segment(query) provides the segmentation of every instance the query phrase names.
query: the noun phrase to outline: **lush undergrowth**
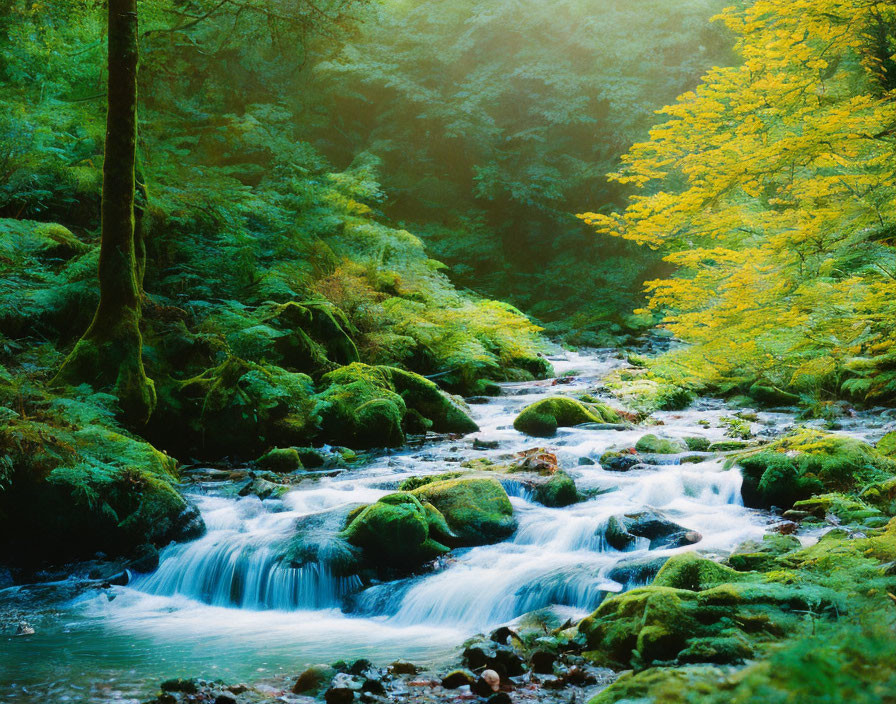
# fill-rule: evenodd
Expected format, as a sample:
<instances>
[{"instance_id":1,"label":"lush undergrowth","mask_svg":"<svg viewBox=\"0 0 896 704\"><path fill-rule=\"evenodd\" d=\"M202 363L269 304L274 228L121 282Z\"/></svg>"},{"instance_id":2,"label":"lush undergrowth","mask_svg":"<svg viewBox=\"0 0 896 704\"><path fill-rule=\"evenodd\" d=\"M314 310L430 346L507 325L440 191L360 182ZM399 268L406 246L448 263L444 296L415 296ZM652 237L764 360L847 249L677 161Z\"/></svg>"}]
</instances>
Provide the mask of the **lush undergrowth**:
<instances>
[{"instance_id":1,"label":"lush undergrowth","mask_svg":"<svg viewBox=\"0 0 896 704\"><path fill-rule=\"evenodd\" d=\"M0 432L0 519L23 530L7 547L24 556L69 557L96 550L123 551L145 542L161 544L174 535L185 505L175 491L177 459L253 459L272 447L331 443L361 447L402 444L406 433L469 431L474 426L459 403L446 393L489 393L491 381L550 376L538 328L512 306L456 290L418 237L385 221L378 210L384 198L374 160L360 157L350 168L337 172L312 146L300 140L289 96L301 83L302 53L323 52L340 43L352 22L344 13L322 25L250 12L224 12L182 29L178 7L159 2L142 9L141 120L137 176L138 273L143 285L143 360L159 401L147 425L121 428L115 397L52 382L66 355L90 322L98 300L99 221L105 106L102 88L105 20L101 6L55 2L39 6L12 1L2 3L0 82L0 217L0 363L3 375L3 426ZM221 44L223 27L233 23L259 40ZM60 531L76 531L79 540L57 541ZM360 372L359 362L375 366L374 376ZM440 386L410 372L434 376ZM245 88L236 100L233 85Z\"/></svg>"}]
</instances>

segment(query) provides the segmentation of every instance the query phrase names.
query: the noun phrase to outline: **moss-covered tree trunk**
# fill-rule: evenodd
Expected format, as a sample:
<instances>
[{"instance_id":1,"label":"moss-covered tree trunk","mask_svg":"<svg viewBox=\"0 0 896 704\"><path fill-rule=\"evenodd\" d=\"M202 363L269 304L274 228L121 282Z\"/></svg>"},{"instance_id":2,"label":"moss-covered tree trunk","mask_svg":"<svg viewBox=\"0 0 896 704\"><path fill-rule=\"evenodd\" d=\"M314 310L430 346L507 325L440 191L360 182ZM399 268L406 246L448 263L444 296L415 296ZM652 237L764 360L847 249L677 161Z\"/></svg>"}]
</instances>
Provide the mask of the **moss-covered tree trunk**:
<instances>
[{"instance_id":1,"label":"moss-covered tree trunk","mask_svg":"<svg viewBox=\"0 0 896 704\"><path fill-rule=\"evenodd\" d=\"M135 247L135 173L137 122L138 21L136 0L108 0L108 104L103 173L102 216L102 236L99 267L100 301L92 323L65 362L57 378L68 383L88 383L97 388L113 388L119 398L124 415L133 422L146 422L154 407L156 399L153 383L146 376L142 360L142 340L140 330L141 286Z\"/></svg>"}]
</instances>

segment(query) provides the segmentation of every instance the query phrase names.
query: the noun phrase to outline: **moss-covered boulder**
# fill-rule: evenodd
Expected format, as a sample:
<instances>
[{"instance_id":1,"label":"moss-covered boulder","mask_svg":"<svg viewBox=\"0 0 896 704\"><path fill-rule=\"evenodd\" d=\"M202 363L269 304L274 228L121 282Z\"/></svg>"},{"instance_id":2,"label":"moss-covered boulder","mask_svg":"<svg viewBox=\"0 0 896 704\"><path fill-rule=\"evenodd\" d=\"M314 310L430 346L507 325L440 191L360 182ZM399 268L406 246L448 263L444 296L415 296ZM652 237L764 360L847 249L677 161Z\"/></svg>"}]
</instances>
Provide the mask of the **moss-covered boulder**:
<instances>
[{"instance_id":1,"label":"moss-covered boulder","mask_svg":"<svg viewBox=\"0 0 896 704\"><path fill-rule=\"evenodd\" d=\"M424 484L411 493L421 501L430 503L443 515L454 536L448 543L454 545L482 545L501 541L513 534L517 526L512 507L506 492L497 480L489 478L460 478Z\"/></svg>"},{"instance_id":2,"label":"moss-covered boulder","mask_svg":"<svg viewBox=\"0 0 896 704\"><path fill-rule=\"evenodd\" d=\"M562 471L557 471L545 482L537 485L535 489L535 499L544 506L551 507L564 507L576 503L580 498L574 481L569 475Z\"/></svg>"},{"instance_id":3,"label":"moss-covered boulder","mask_svg":"<svg viewBox=\"0 0 896 704\"><path fill-rule=\"evenodd\" d=\"M618 423L622 420L618 413L603 404L587 404L568 397L558 396L540 400L524 408L514 422L514 428L520 432L537 437L550 437L561 427L570 427L586 423Z\"/></svg>"},{"instance_id":4,"label":"moss-covered boulder","mask_svg":"<svg viewBox=\"0 0 896 704\"><path fill-rule=\"evenodd\" d=\"M27 563L55 562L89 557L100 551L110 555L129 555L148 543L160 547L173 540L196 538L204 529L201 517L176 489L177 465L173 459L121 430L93 422L77 423L77 403L58 407L69 416L64 420L48 413L43 420L7 419L0 424L0 560Z\"/></svg>"},{"instance_id":5,"label":"moss-covered boulder","mask_svg":"<svg viewBox=\"0 0 896 704\"><path fill-rule=\"evenodd\" d=\"M867 485L892 478L896 464L866 443L851 437L802 428L753 453L741 456L737 461L741 468L744 479L742 491L745 505L766 508L773 506L788 508L798 501L808 499L814 495L835 492L847 493L856 491Z\"/></svg>"},{"instance_id":6,"label":"moss-covered boulder","mask_svg":"<svg viewBox=\"0 0 896 704\"><path fill-rule=\"evenodd\" d=\"M430 521L434 520L418 499L412 494L401 492L385 496L375 503L366 507L350 520L343 533L343 537L350 543L362 549L366 558L372 563L400 567L414 566L448 552L448 548L430 537Z\"/></svg>"},{"instance_id":7,"label":"moss-covered boulder","mask_svg":"<svg viewBox=\"0 0 896 704\"><path fill-rule=\"evenodd\" d=\"M303 469L303 464L301 456L296 448L275 448L270 450L256 460L257 466L262 469L274 472L288 473Z\"/></svg>"},{"instance_id":8,"label":"moss-covered boulder","mask_svg":"<svg viewBox=\"0 0 896 704\"><path fill-rule=\"evenodd\" d=\"M351 336L352 328L343 311L324 301L296 301L274 306L266 312L264 319L283 332L277 339L276 344L286 363L302 371L312 372L331 366L351 364L360 360L357 348Z\"/></svg>"},{"instance_id":9,"label":"moss-covered boulder","mask_svg":"<svg viewBox=\"0 0 896 704\"><path fill-rule=\"evenodd\" d=\"M811 497L794 503L793 507L794 511L804 511L819 519L823 519L830 515L835 516L841 523L877 523L881 525L887 523L887 518L880 510L869 505L861 500L852 498L839 493L830 493Z\"/></svg>"},{"instance_id":10,"label":"moss-covered boulder","mask_svg":"<svg viewBox=\"0 0 896 704\"><path fill-rule=\"evenodd\" d=\"M771 384L765 384L758 382L751 386L748 393L749 397L766 406L793 406L801 403L801 399L798 395L779 388Z\"/></svg>"},{"instance_id":11,"label":"moss-covered boulder","mask_svg":"<svg viewBox=\"0 0 896 704\"><path fill-rule=\"evenodd\" d=\"M640 438L636 444L635 448L638 452L650 454L664 455L673 454L679 454L687 451L687 446L682 442L674 439L664 438L653 434L649 434Z\"/></svg>"},{"instance_id":12,"label":"moss-covered boulder","mask_svg":"<svg viewBox=\"0 0 896 704\"><path fill-rule=\"evenodd\" d=\"M834 616L843 603L835 590L813 585L789 584L768 580L754 573L743 573L693 554L685 554L672 557L659 572L652 585L632 590L606 600L592 615L580 623L579 630L586 636L591 658L613 666L641 669L660 664L699 662L724 664L741 662L751 657L758 646L778 637L801 622L800 609L812 608L816 614Z\"/></svg>"},{"instance_id":13,"label":"moss-covered boulder","mask_svg":"<svg viewBox=\"0 0 896 704\"><path fill-rule=\"evenodd\" d=\"M801 548L801 544L797 536L772 533L764 535L761 542L753 541L747 541L739 545L726 561L729 566L739 571L771 570L775 568L778 558Z\"/></svg>"},{"instance_id":14,"label":"moss-covered boulder","mask_svg":"<svg viewBox=\"0 0 896 704\"><path fill-rule=\"evenodd\" d=\"M438 432L463 434L477 431L478 427L458 401L442 391L432 382L416 374L385 366L372 366L356 363L339 369L324 376L323 381L326 387L317 397L317 409L321 416L323 436L327 441L358 448L383 447L398 447L405 443L405 431L424 432L428 429Z\"/></svg>"},{"instance_id":15,"label":"moss-covered boulder","mask_svg":"<svg viewBox=\"0 0 896 704\"><path fill-rule=\"evenodd\" d=\"M231 455L254 457L266 447L303 445L316 436L320 420L315 410L314 389L311 378L273 365L259 364L232 357L221 364L194 377L181 381L170 379L156 381L160 390L158 406L146 431L153 440L180 454L203 457Z\"/></svg>"}]
</instances>

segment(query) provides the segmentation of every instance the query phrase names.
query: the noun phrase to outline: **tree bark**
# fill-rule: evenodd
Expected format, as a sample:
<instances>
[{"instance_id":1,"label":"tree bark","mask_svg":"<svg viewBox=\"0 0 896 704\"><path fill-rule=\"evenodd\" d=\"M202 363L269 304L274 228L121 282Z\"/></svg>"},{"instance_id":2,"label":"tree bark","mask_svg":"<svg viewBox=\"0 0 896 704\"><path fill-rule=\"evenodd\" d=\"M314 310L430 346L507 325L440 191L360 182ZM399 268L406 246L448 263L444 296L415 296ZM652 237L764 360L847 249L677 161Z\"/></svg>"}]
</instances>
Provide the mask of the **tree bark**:
<instances>
[{"instance_id":1,"label":"tree bark","mask_svg":"<svg viewBox=\"0 0 896 704\"><path fill-rule=\"evenodd\" d=\"M87 383L97 388L113 388L119 399L123 413L131 421L144 422L150 417L156 401L154 385L146 376L142 360L142 340L140 331L142 278L138 265L135 238L135 176L137 116L138 21L136 0L108 0L108 103L104 161L101 224L102 234L99 264L100 301L92 323L61 368L57 379L69 383Z\"/></svg>"}]
</instances>

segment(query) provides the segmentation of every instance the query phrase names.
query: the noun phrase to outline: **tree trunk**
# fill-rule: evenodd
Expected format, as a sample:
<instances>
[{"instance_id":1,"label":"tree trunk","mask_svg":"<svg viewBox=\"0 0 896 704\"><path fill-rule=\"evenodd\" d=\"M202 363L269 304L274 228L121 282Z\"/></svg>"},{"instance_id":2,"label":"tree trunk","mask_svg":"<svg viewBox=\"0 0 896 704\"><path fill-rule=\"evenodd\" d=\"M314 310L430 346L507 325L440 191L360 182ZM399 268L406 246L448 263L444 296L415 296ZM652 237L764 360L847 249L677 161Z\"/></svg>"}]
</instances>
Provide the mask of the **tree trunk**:
<instances>
[{"instance_id":1,"label":"tree trunk","mask_svg":"<svg viewBox=\"0 0 896 704\"><path fill-rule=\"evenodd\" d=\"M140 330L141 286L135 248L135 161L136 157L138 29L136 0L108 0L108 104L103 173L102 216L102 235L99 266L100 301L92 323L61 368L57 379L69 383L87 383L97 388L114 388L126 417L133 422L145 422L152 412L156 401L154 385L146 376L142 360L142 341Z\"/></svg>"}]
</instances>

